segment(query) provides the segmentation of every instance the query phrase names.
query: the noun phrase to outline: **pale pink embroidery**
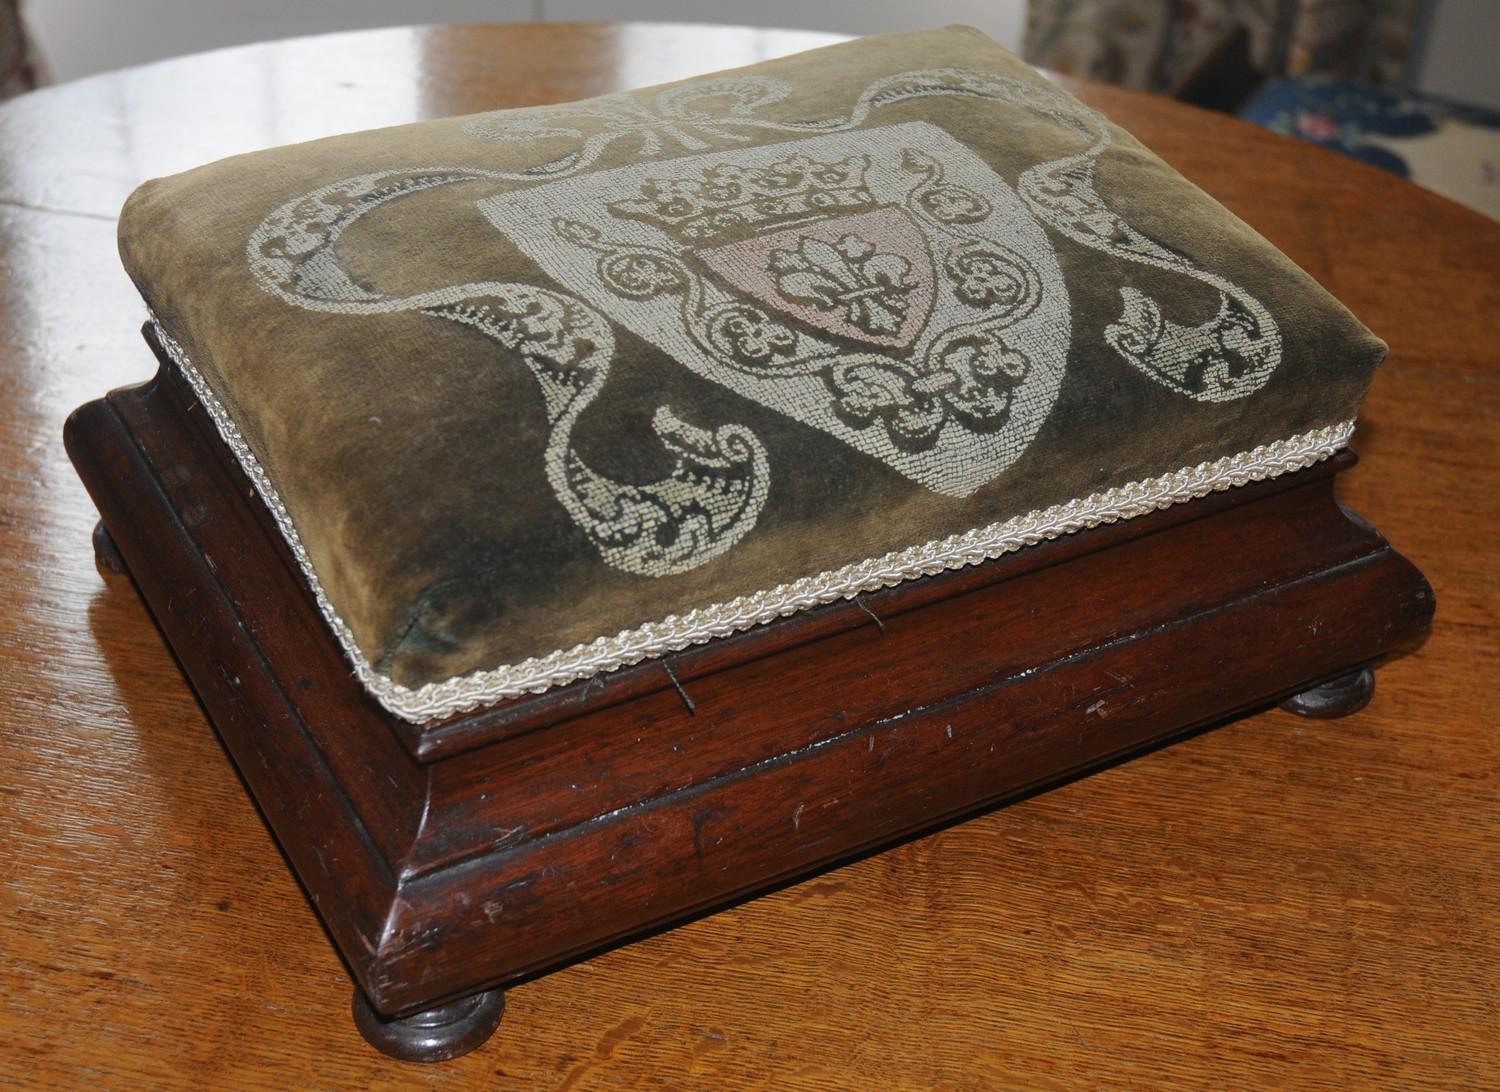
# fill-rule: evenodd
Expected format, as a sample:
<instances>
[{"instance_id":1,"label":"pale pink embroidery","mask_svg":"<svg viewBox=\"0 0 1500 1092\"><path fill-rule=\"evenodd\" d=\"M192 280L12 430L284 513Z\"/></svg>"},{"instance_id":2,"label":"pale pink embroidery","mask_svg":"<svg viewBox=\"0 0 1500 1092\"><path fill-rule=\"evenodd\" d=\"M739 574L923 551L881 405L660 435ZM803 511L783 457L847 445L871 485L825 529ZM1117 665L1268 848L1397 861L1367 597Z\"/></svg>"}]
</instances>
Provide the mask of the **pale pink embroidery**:
<instances>
[{"instance_id":1,"label":"pale pink embroidery","mask_svg":"<svg viewBox=\"0 0 1500 1092\"><path fill-rule=\"evenodd\" d=\"M905 349L924 329L934 301L934 270L926 240L907 212L899 208L887 207L810 223L694 252L697 258L731 288L815 328L882 346Z\"/></svg>"}]
</instances>

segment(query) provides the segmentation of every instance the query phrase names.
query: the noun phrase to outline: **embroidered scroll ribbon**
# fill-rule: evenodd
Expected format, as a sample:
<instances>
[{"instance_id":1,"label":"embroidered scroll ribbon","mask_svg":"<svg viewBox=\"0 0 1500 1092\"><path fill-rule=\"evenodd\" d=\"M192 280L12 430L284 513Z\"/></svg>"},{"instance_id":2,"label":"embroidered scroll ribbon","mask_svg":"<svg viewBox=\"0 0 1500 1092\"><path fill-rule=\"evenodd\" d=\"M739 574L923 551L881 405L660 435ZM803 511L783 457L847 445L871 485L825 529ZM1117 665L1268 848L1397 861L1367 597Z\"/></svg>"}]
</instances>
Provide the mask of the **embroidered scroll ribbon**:
<instances>
[{"instance_id":1,"label":"embroidered scroll ribbon","mask_svg":"<svg viewBox=\"0 0 1500 1092\"><path fill-rule=\"evenodd\" d=\"M726 551L754 525L766 496L769 474L765 449L751 431L733 424L711 430L688 425L665 406L659 407L651 425L674 460L668 475L643 486L614 480L592 469L573 449L572 436L577 419L606 383L615 348L610 322L576 298L526 284L477 282L392 298L359 286L340 265L333 247L339 236L359 219L392 200L437 186L493 178L492 172L457 168L382 171L336 182L284 204L267 218L249 239L250 269L264 288L297 308L367 317L417 311L472 328L511 351L532 372L544 401L549 434L544 456L547 480L575 523L586 532L609 565L652 577L693 568Z\"/></svg>"},{"instance_id":2,"label":"embroidered scroll ribbon","mask_svg":"<svg viewBox=\"0 0 1500 1092\"><path fill-rule=\"evenodd\" d=\"M856 130L880 106L928 96L959 96L1016 105L1048 118L1090 141L1085 151L1034 165L1018 179L1019 196L1036 219L1069 239L1118 259L1181 274L1217 291L1218 313L1196 326L1172 321L1158 301L1132 285L1121 286L1122 312L1103 336L1116 353L1149 378L1195 401L1225 401L1244 397L1262 386L1281 359L1281 333L1267 309L1247 291L1140 232L1111 209L1095 187L1095 167L1113 138L1106 120L1051 85L946 67L894 74L868 85L847 115L792 122L756 116L793 90L787 81L763 76L715 76L658 92L651 105L628 93L560 107L470 119L465 131L491 140L577 141L575 149L518 171L455 167L393 169L341 180L289 201L270 214L248 240L249 267L263 287L296 308L369 317L416 311L472 328L514 353L532 373L544 398L549 434L544 458L548 481L559 500L612 566L650 576L685 571L720 555L754 527L768 491L769 461L760 440L742 426L694 427L661 406L653 419L653 432L673 457L668 475L642 485L616 481L588 466L572 447L573 427L607 380L615 346L611 323L576 297L530 285L477 282L392 298L360 286L341 268L334 245L345 229L386 203L419 191L468 181L543 182L580 173L621 137L638 136L641 157L661 156L670 145L701 152L719 142L749 142L758 130L817 135ZM985 428L1007 408L988 388L1014 377L1020 358L997 338L993 323L942 343L952 359L966 361L953 392L917 403L904 380L879 361L855 362L832 376L851 420L879 417L900 444L925 444L948 412ZM878 337L906 338L907 281L894 256L869 256L851 242L837 254L811 242L778 258L782 286L814 304L836 296L840 304L879 293L845 315ZM978 240L945 256L945 272L978 302L1026 308L1037 298L1024 261ZM925 175L912 210L955 230L964 223L963 196L942 184L941 167L918 156L906 168ZM726 308L703 338L754 347L766 324L740 306ZM652 254L619 254L622 279L667 268ZM589 121L600 129L591 135L568 120Z\"/></svg>"}]
</instances>

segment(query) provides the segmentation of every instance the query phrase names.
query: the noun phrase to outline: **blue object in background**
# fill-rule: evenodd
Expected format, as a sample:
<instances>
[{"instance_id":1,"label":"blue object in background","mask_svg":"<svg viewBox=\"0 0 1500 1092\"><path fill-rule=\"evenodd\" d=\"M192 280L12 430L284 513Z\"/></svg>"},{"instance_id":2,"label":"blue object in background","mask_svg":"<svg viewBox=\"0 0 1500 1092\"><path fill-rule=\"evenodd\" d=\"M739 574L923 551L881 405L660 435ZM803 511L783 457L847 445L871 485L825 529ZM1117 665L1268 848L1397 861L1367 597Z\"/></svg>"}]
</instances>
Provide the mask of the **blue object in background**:
<instances>
[{"instance_id":1,"label":"blue object in background","mask_svg":"<svg viewBox=\"0 0 1500 1092\"><path fill-rule=\"evenodd\" d=\"M1335 150L1406 178L1500 219L1500 113L1427 95L1326 77L1307 76L1272 80L1240 112L1240 116L1266 128ZM1441 133L1449 139L1433 139Z\"/></svg>"}]
</instances>

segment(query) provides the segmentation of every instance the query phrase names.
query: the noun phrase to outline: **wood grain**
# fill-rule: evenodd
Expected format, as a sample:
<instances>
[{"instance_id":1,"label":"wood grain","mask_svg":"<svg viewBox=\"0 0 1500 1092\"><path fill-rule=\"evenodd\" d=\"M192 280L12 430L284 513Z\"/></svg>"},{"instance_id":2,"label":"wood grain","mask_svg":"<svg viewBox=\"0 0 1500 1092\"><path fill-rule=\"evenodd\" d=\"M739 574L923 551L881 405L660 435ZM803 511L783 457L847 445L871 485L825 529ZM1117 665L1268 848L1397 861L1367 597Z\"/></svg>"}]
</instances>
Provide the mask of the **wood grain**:
<instances>
[{"instance_id":1,"label":"wood grain","mask_svg":"<svg viewBox=\"0 0 1500 1092\"><path fill-rule=\"evenodd\" d=\"M113 257L113 213L137 180L231 152L343 129L584 94L724 67L821 39L702 28L499 27L367 33L222 52L49 89L0 106L0 885L0 1081L26 1086L283 1087L512 1086L1049 1087L1108 1084L1494 1086L1500 1069L1495 953L1500 942L1500 837L1494 725L1500 594L1493 439L1500 431L1493 325L1500 310L1500 226L1360 165L1176 104L1088 86L1081 92L1307 267L1393 346L1360 420L1361 466L1341 477L1345 499L1424 569L1442 607L1422 652L1383 669L1375 702L1351 719L1321 724L1271 712L513 990L502 1030L482 1051L436 1070L415 1070L375 1055L348 1024L346 976L132 589L94 574L89 536L94 513L59 444L62 419L79 402L152 371L135 335L143 311Z\"/></svg>"}]
</instances>

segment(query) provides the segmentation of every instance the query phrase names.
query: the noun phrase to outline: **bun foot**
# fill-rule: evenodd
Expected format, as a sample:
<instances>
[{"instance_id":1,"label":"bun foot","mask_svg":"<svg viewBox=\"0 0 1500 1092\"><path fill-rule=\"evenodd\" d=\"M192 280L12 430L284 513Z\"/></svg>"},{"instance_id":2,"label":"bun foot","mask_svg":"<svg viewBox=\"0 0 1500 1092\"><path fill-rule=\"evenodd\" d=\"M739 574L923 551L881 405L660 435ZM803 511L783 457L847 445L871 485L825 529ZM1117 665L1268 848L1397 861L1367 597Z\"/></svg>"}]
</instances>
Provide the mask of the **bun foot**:
<instances>
[{"instance_id":1,"label":"bun foot","mask_svg":"<svg viewBox=\"0 0 1500 1092\"><path fill-rule=\"evenodd\" d=\"M405 1017L389 1018L380 1015L371 1007L362 990L355 987L352 1006L355 1024L366 1040L383 1053L401 1060L417 1062L442 1062L461 1056L482 1045L498 1027L504 1010L504 992L501 988L487 991Z\"/></svg>"},{"instance_id":2,"label":"bun foot","mask_svg":"<svg viewBox=\"0 0 1500 1092\"><path fill-rule=\"evenodd\" d=\"M1358 711L1367 705L1373 693L1375 684L1373 670L1366 667L1334 679L1298 694L1284 701L1281 706L1285 710L1309 718L1325 719L1345 716Z\"/></svg>"},{"instance_id":3,"label":"bun foot","mask_svg":"<svg viewBox=\"0 0 1500 1092\"><path fill-rule=\"evenodd\" d=\"M127 569L124 561L113 539L102 521L97 521L92 534L92 540L97 568L103 573L126 573Z\"/></svg>"}]
</instances>

